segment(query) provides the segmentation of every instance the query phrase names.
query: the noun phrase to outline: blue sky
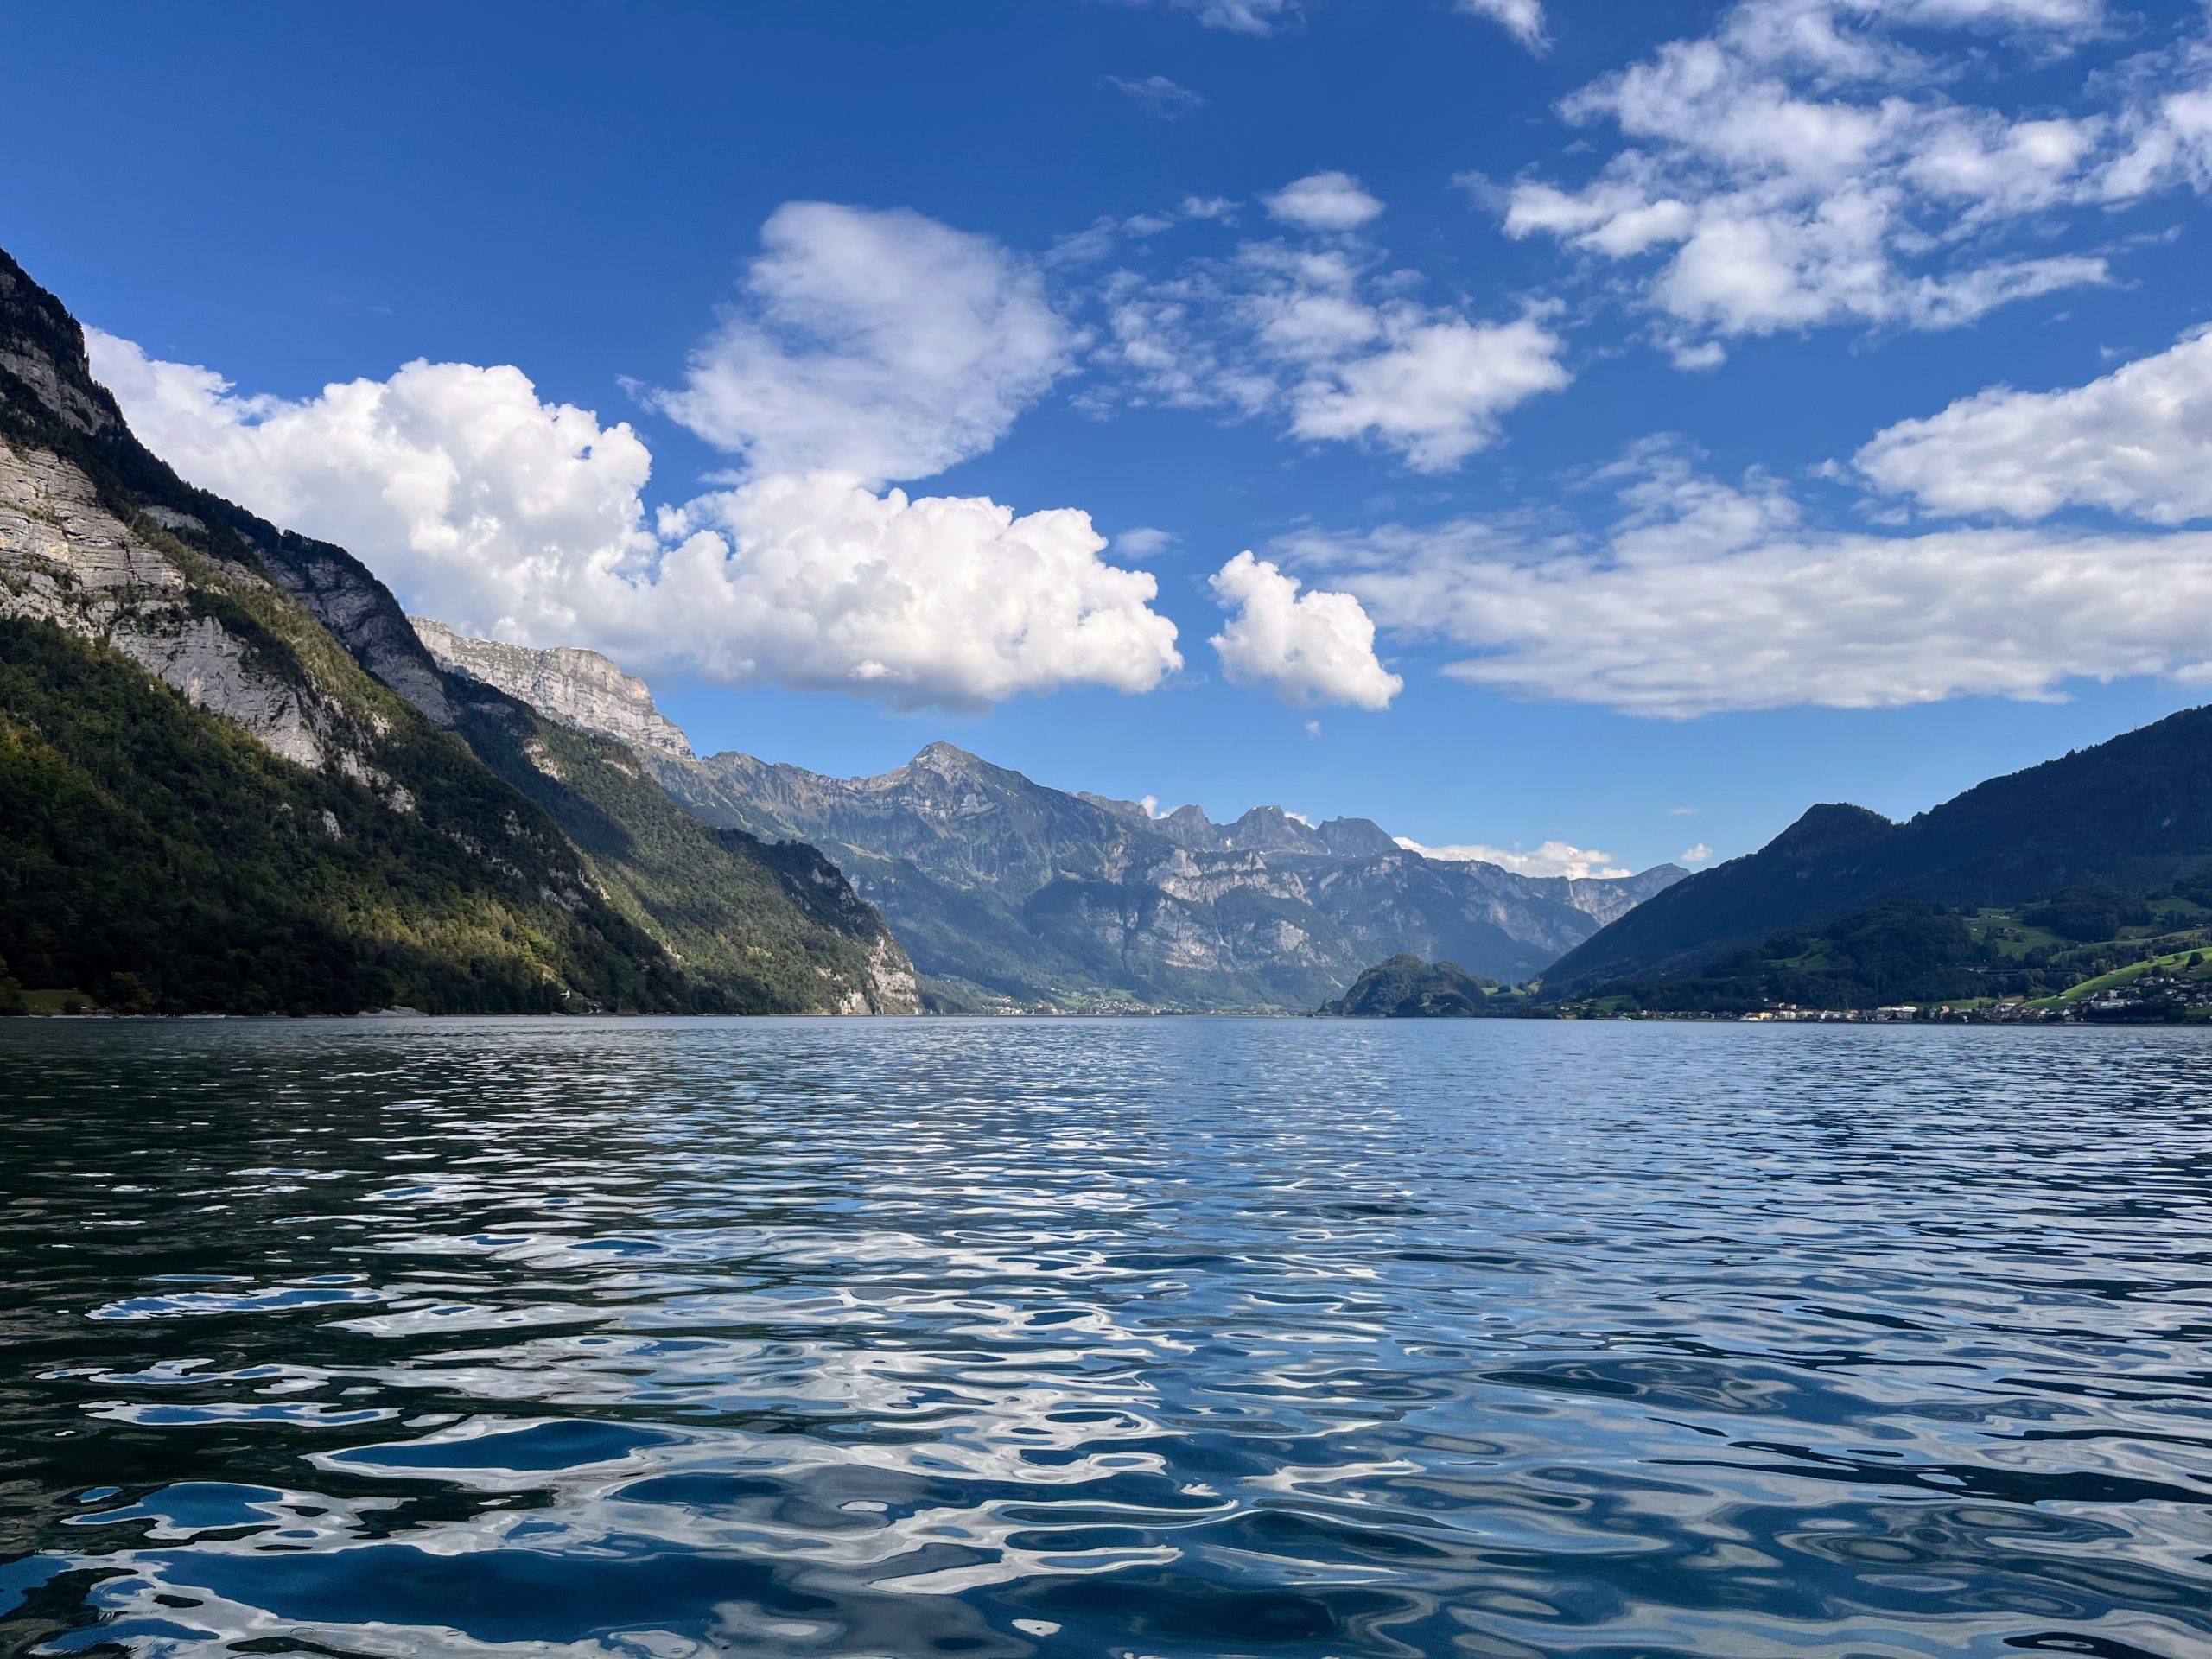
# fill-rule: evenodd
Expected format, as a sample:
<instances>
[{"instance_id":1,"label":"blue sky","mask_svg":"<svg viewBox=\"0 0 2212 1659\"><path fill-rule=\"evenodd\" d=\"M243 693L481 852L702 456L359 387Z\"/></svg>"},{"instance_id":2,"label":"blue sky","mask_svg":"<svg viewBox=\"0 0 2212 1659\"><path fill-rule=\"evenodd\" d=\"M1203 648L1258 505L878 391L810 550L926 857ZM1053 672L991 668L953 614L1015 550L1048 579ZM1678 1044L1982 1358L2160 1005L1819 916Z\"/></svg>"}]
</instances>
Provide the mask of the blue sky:
<instances>
[{"instance_id":1,"label":"blue sky","mask_svg":"<svg viewBox=\"0 0 2212 1659\"><path fill-rule=\"evenodd\" d=\"M414 606L528 643L594 645L643 673L696 741L840 773L881 771L939 735L1059 787L1370 817L1429 845L1595 849L1619 867L1754 849L1815 799L1853 799L1895 814L2200 701L2212 629L2212 365L2203 219L2212 178L2212 54L2202 8L2079 0L1750 0L1735 7L1518 0L1039 0L946 7L824 3L804 7L36 8L10 22L22 78L1 111L0 241L101 334L95 359L141 430L189 476L356 550Z\"/></svg>"}]
</instances>

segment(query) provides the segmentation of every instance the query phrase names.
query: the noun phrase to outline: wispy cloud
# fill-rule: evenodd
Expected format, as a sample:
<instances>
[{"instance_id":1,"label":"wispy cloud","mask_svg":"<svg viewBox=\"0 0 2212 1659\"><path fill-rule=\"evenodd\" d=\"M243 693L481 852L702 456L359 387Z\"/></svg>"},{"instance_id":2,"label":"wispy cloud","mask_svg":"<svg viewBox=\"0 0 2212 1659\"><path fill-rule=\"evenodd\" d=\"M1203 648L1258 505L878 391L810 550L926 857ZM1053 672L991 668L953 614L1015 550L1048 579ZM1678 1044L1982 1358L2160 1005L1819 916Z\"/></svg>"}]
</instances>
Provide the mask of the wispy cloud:
<instances>
[{"instance_id":1,"label":"wispy cloud","mask_svg":"<svg viewBox=\"0 0 2212 1659\"><path fill-rule=\"evenodd\" d=\"M1201 94L1161 74L1134 79L1111 75L1105 78L1108 84L1123 94L1145 114L1164 120L1176 120L1203 107L1206 101Z\"/></svg>"}]
</instances>

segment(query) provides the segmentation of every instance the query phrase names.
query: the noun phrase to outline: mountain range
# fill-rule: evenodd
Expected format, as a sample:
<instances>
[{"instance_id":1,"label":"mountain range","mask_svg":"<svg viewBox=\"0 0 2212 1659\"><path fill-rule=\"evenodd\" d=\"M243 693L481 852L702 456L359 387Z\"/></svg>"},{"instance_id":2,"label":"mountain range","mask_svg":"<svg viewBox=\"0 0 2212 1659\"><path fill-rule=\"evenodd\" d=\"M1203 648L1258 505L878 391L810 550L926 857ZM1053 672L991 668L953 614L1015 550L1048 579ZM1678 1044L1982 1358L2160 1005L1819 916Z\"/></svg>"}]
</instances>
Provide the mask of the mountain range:
<instances>
[{"instance_id":1,"label":"mountain range","mask_svg":"<svg viewBox=\"0 0 2212 1659\"><path fill-rule=\"evenodd\" d=\"M391 594L345 550L285 531L181 480L134 438L112 397L91 378L79 324L10 257L0 255L0 993L68 989L122 1011L342 1011L398 1003L431 1010L897 1011L915 1006L912 967L880 917L814 849L714 829L667 799L632 746L554 722L481 679L449 674L425 649Z\"/></svg>"},{"instance_id":2,"label":"mountain range","mask_svg":"<svg viewBox=\"0 0 2212 1659\"><path fill-rule=\"evenodd\" d=\"M877 777L841 779L732 752L696 759L654 709L645 688L593 652L535 650L465 639L438 622L417 620L423 639L446 666L493 683L566 725L623 737L675 800L716 826L820 846L883 912L912 957L936 1006L1160 1007L1309 1009L1341 991L1371 962L1402 952L1448 957L1495 978L1525 979L1684 873L1670 864L1629 878L1530 878L1484 863L1443 861L1411 851L1369 819L1338 818L1313 826L1273 805L1217 826L1195 804L1156 817L1141 804L1052 789L942 741L927 745L908 764ZM631 689L617 702L607 690L620 679Z\"/></svg>"}]
</instances>

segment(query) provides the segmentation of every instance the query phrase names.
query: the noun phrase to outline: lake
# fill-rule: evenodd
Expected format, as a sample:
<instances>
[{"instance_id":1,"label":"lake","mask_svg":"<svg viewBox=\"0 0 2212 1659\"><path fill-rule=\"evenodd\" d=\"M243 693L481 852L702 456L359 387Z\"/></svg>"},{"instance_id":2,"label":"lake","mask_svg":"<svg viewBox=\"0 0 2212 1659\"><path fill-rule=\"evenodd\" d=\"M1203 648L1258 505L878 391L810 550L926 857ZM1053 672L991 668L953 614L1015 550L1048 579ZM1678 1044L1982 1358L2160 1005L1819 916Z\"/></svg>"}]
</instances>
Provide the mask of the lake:
<instances>
[{"instance_id":1,"label":"lake","mask_svg":"<svg viewBox=\"0 0 2212 1659\"><path fill-rule=\"evenodd\" d=\"M8 1170L0 1211L0 1651L150 1655L785 1656L2197 1656L2212 1643L2212 1032L1156 1019L1153 1020L0 1022Z\"/></svg>"}]
</instances>

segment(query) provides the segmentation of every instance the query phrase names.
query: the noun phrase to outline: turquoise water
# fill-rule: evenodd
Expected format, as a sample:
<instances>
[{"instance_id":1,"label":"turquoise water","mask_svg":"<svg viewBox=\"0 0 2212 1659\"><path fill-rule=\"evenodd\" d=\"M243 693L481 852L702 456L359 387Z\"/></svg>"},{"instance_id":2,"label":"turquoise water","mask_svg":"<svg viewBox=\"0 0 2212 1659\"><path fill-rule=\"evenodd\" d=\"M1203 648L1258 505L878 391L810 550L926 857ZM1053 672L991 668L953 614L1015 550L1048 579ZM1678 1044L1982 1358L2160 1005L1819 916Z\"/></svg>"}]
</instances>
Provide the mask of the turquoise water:
<instances>
[{"instance_id":1,"label":"turquoise water","mask_svg":"<svg viewBox=\"0 0 2212 1659\"><path fill-rule=\"evenodd\" d=\"M0 1242L0 1651L78 1654L1317 1656L2205 1656L2212 1637L2212 1032L1150 1020L1147 1021L0 1023L8 1155Z\"/></svg>"}]
</instances>

